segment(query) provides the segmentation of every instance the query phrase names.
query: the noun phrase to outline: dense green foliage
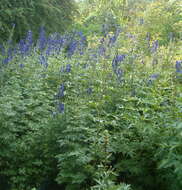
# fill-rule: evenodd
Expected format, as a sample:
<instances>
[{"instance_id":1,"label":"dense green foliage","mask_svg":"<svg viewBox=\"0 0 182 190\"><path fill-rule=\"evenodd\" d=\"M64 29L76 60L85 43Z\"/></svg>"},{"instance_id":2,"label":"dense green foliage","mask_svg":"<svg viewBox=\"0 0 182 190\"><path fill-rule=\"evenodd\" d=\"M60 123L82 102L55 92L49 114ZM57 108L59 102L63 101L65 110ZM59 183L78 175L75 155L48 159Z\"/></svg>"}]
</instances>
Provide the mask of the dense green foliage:
<instances>
[{"instance_id":1,"label":"dense green foliage","mask_svg":"<svg viewBox=\"0 0 182 190\"><path fill-rule=\"evenodd\" d=\"M6 40L11 37L15 40L20 40L25 34L28 30L33 30L36 34L41 26L45 26L48 33L49 32L62 32L69 28L68 27L73 21L76 10L76 5L73 0L29 0L31 1L23 0L0 0L0 42Z\"/></svg>"},{"instance_id":2,"label":"dense green foliage","mask_svg":"<svg viewBox=\"0 0 182 190\"><path fill-rule=\"evenodd\" d=\"M58 189L77 190L182 190L182 65L181 32L179 28L181 24L181 10L178 1L148 1L142 0L138 3L134 1L112 1L111 5L104 1L98 1L94 0L80 3L80 11L81 17L77 18L74 28L83 30L83 33L75 31L61 35L54 33L47 37L42 29L37 41L32 42L31 33L28 32L27 37L15 46L9 43L5 48L0 46L0 165L0 189L7 190L54 190ZM160 22L160 14L164 22ZM104 10L109 7L108 13ZM118 2L121 6L117 7Z\"/></svg>"}]
</instances>

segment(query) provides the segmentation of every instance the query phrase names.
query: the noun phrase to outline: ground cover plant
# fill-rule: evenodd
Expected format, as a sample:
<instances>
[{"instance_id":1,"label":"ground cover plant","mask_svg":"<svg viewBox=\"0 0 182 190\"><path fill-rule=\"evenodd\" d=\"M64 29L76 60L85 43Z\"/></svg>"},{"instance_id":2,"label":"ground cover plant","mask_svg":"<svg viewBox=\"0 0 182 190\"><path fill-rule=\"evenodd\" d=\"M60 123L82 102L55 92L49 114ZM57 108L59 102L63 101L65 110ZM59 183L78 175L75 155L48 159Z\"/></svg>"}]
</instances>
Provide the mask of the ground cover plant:
<instances>
[{"instance_id":1,"label":"ground cover plant","mask_svg":"<svg viewBox=\"0 0 182 190\"><path fill-rule=\"evenodd\" d=\"M73 190L153 190L157 189L164 190L180 190L182 186L182 145L181 141L182 135L182 63L181 18L180 1L147 1L143 0L138 3L134 1L114 1L110 5L105 1L100 1L81 2L82 10L72 30L63 34L46 32L45 27L41 25L38 38L34 38L34 32L29 30L25 36L15 44L9 41L0 45L0 183L0 189L7 190L54 190L58 189ZM156 15L162 15L164 23L159 23L160 18ZM106 14L105 10L109 5L110 10ZM98 7L103 9L98 13ZM171 25L167 25L169 18ZM118 12L121 8L122 15ZM154 9L155 16L151 13ZM117 7L118 2L121 6Z\"/></svg>"}]
</instances>

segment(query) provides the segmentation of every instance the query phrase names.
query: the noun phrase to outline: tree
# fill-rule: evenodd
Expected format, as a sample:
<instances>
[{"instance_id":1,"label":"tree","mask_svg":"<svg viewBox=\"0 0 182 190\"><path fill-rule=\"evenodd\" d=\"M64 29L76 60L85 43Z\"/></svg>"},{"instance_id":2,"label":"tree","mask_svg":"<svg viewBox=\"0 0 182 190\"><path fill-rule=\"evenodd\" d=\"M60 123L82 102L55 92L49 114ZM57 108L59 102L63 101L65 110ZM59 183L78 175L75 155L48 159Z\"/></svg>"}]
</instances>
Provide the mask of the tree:
<instances>
[{"instance_id":1,"label":"tree","mask_svg":"<svg viewBox=\"0 0 182 190\"><path fill-rule=\"evenodd\" d=\"M17 41L29 30L33 30L37 35L40 26L45 26L47 32L62 32L68 29L68 28L73 21L74 15L76 12L76 4L74 0L28 0L30 1L24 0L0 0L0 8L1 12L0 17L0 37L1 41L8 40L9 36L13 34L13 40Z\"/></svg>"}]
</instances>

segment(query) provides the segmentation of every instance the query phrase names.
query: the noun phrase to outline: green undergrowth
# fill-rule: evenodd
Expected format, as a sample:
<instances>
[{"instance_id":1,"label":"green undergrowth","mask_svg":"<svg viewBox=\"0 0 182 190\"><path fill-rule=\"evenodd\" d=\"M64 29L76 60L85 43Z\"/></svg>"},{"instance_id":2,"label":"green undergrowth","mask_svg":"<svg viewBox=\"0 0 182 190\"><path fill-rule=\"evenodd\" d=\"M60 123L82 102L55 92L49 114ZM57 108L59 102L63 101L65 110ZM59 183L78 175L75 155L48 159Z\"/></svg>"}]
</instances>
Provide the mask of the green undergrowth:
<instances>
[{"instance_id":1,"label":"green undergrowth","mask_svg":"<svg viewBox=\"0 0 182 190\"><path fill-rule=\"evenodd\" d=\"M123 75L120 79L113 73L112 62L113 56L112 51L108 50L107 54L111 54L110 58L99 58L97 62L89 59L86 53L82 58L75 56L71 60L61 56L49 58L49 65L47 69L38 63L38 58L36 54L23 60L19 60L17 65L16 59L9 65L2 68L0 99L1 153L1 175L5 177L13 190L28 189L39 186L44 180L52 177L59 184L66 189L104 189L132 189L136 190L151 189L180 189L181 185L181 140L181 104L182 100L181 87L181 81L176 77L174 65L164 62L164 58L159 56L159 61L157 65L152 64L153 57L145 57L149 63L141 63L140 57L133 59L132 53L120 65L123 71ZM67 64L71 64L71 72L60 72L61 67ZM58 98L57 94L62 83L65 87L64 96ZM64 112L58 113L58 107L60 103L64 103ZM159 75L156 79L150 76L157 73ZM18 65L24 63L23 69ZM161 49L158 55L165 50ZM123 185L123 183L132 185L131 186Z\"/></svg>"}]
</instances>

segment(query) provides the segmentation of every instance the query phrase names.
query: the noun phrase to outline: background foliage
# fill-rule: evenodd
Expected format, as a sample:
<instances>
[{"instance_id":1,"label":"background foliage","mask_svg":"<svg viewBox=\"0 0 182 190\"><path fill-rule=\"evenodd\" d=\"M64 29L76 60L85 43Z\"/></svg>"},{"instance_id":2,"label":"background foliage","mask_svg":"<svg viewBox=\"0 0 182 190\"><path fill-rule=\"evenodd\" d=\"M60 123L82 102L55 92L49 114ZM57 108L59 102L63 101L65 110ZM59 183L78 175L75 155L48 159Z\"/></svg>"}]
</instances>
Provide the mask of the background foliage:
<instances>
[{"instance_id":1,"label":"background foliage","mask_svg":"<svg viewBox=\"0 0 182 190\"><path fill-rule=\"evenodd\" d=\"M0 17L0 36L1 42L8 39L12 35L13 40L19 40L25 35L28 30L34 30L36 35L39 31L40 26L45 26L48 33L49 32L62 32L67 30L69 25L73 22L73 18L76 12L76 3L72 0L52 0L54 1L46 0L38 0L40 1L34 0L29 1L23 0L0 0L0 8L1 12Z\"/></svg>"}]
</instances>

